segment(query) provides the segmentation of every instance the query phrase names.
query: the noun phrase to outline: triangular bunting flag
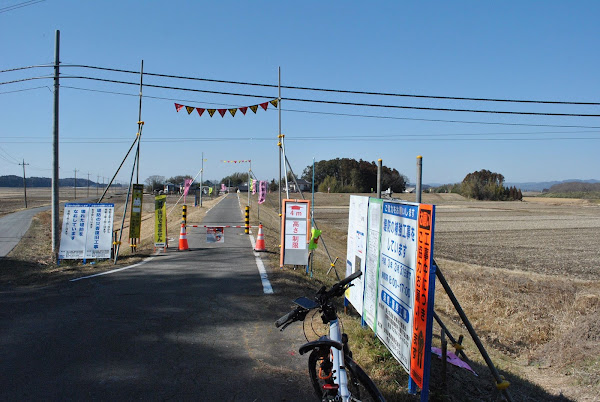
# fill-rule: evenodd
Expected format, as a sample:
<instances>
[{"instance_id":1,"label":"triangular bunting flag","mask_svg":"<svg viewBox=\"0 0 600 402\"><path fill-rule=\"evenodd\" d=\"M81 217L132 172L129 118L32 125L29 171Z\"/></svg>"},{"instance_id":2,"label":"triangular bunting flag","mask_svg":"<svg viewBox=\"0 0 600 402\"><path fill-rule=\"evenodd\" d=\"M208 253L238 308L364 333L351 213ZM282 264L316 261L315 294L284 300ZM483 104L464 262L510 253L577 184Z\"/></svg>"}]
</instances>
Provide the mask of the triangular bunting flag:
<instances>
[{"instance_id":1,"label":"triangular bunting flag","mask_svg":"<svg viewBox=\"0 0 600 402\"><path fill-rule=\"evenodd\" d=\"M237 111L237 108L231 108L233 109L228 109L230 113L232 116L233 117L234 117Z\"/></svg>"},{"instance_id":2,"label":"triangular bunting flag","mask_svg":"<svg viewBox=\"0 0 600 402\"><path fill-rule=\"evenodd\" d=\"M196 108L189 106L185 106L188 113L189 114L191 114L194 110Z\"/></svg>"},{"instance_id":3,"label":"triangular bunting flag","mask_svg":"<svg viewBox=\"0 0 600 402\"><path fill-rule=\"evenodd\" d=\"M240 107L239 110L245 115L247 111L248 107Z\"/></svg>"},{"instance_id":4,"label":"triangular bunting flag","mask_svg":"<svg viewBox=\"0 0 600 402\"><path fill-rule=\"evenodd\" d=\"M278 99L274 99L269 102L276 108L278 107Z\"/></svg>"},{"instance_id":5,"label":"triangular bunting flag","mask_svg":"<svg viewBox=\"0 0 600 402\"><path fill-rule=\"evenodd\" d=\"M218 109L218 111L223 118L227 110L225 109Z\"/></svg>"},{"instance_id":6,"label":"triangular bunting flag","mask_svg":"<svg viewBox=\"0 0 600 402\"><path fill-rule=\"evenodd\" d=\"M269 102L263 102L265 103L261 103L260 106L266 111L268 107Z\"/></svg>"},{"instance_id":7,"label":"triangular bunting flag","mask_svg":"<svg viewBox=\"0 0 600 402\"><path fill-rule=\"evenodd\" d=\"M203 116L202 115L205 110L206 109L200 108L196 108L197 112L198 112L199 116Z\"/></svg>"},{"instance_id":8,"label":"triangular bunting flag","mask_svg":"<svg viewBox=\"0 0 600 402\"><path fill-rule=\"evenodd\" d=\"M257 111L258 105L252 105L254 106L250 106L250 108L255 114Z\"/></svg>"},{"instance_id":9,"label":"triangular bunting flag","mask_svg":"<svg viewBox=\"0 0 600 402\"><path fill-rule=\"evenodd\" d=\"M209 113L210 117L214 117L213 116L216 111L216 109L207 109L208 113Z\"/></svg>"},{"instance_id":10,"label":"triangular bunting flag","mask_svg":"<svg viewBox=\"0 0 600 402\"><path fill-rule=\"evenodd\" d=\"M182 109L184 105L179 104L175 103L176 111L178 112Z\"/></svg>"}]
</instances>

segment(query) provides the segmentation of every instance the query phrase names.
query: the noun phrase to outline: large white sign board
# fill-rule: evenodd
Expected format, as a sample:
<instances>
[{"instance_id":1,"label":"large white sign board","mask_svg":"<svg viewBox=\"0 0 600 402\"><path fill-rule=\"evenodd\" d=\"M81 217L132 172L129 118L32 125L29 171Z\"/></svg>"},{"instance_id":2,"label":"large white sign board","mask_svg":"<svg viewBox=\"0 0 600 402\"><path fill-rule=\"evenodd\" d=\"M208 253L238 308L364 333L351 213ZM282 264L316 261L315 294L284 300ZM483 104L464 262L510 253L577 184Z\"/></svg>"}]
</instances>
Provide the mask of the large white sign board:
<instances>
[{"instance_id":1,"label":"large white sign board","mask_svg":"<svg viewBox=\"0 0 600 402\"><path fill-rule=\"evenodd\" d=\"M364 274L353 281L352 285L346 293L346 297L359 313L362 313L363 307L363 296L365 267L367 255L367 217L369 197L350 195L350 201L348 227L347 248L346 277L360 270Z\"/></svg>"},{"instance_id":2,"label":"large white sign board","mask_svg":"<svg viewBox=\"0 0 600 402\"><path fill-rule=\"evenodd\" d=\"M67 203L64 208L63 221L59 254L59 259L82 259L111 258L113 221L114 213L114 204L85 204Z\"/></svg>"},{"instance_id":3,"label":"large white sign board","mask_svg":"<svg viewBox=\"0 0 600 402\"><path fill-rule=\"evenodd\" d=\"M380 235L383 201L375 198L371 198L368 207L368 224L367 247L367 255L364 276L363 319L368 326L376 332L376 320L378 292L379 258Z\"/></svg>"},{"instance_id":4,"label":"large white sign board","mask_svg":"<svg viewBox=\"0 0 600 402\"><path fill-rule=\"evenodd\" d=\"M410 360L416 262L416 251L418 204L383 202L381 233L379 271L379 287L377 307L377 335L408 372L410 368Z\"/></svg>"}]
</instances>

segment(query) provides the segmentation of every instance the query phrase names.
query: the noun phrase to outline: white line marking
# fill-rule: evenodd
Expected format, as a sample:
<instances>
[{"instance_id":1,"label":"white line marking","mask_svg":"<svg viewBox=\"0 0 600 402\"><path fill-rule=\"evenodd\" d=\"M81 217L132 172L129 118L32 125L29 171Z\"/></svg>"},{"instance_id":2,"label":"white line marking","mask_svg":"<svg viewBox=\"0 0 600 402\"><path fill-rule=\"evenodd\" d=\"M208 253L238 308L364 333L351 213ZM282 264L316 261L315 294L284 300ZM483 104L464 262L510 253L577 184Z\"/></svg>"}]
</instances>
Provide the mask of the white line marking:
<instances>
[{"instance_id":1,"label":"white line marking","mask_svg":"<svg viewBox=\"0 0 600 402\"><path fill-rule=\"evenodd\" d=\"M254 252L255 259L258 270L259 271L263 287L263 292L266 294L272 294L274 293L266 272L266 270L258 252ZM255 238L251 235L249 235L253 251L255 248Z\"/></svg>"},{"instance_id":2,"label":"white line marking","mask_svg":"<svg viewBox=\"0 0 600 402\"><path fill-rule=\"evenodd\" d=\"M133 265L113 270L100 273L92 275L71 279L70 282L73 282L78 281L83 279L87 279L95 277L109 274L125 270L139 266L154 259L154 257L150 257L138 263Z\"/></svg>"}]
</instances>

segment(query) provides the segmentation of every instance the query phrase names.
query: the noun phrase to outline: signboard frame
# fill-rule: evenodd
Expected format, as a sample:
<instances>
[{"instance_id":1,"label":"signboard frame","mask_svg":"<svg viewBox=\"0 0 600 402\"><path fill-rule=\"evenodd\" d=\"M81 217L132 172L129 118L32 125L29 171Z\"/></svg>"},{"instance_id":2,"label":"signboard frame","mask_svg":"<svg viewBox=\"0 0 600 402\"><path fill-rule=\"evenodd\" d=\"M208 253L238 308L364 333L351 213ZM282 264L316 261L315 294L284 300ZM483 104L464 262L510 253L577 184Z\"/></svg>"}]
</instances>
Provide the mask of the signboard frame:
<instances>
[{"instance_id":1,"label":"signboard frame","mask_svg":"<svg viewBox=\"0 0 600 402\"><path fill-rule=\"evenodd\" d=\"M306 265L308 261L308 246L310 239L310 200L284 199L282 204L280 265L281 269L285 265ZM287 232L294 227L299 231L295 233Z\"/></svg>"}]
</instances>

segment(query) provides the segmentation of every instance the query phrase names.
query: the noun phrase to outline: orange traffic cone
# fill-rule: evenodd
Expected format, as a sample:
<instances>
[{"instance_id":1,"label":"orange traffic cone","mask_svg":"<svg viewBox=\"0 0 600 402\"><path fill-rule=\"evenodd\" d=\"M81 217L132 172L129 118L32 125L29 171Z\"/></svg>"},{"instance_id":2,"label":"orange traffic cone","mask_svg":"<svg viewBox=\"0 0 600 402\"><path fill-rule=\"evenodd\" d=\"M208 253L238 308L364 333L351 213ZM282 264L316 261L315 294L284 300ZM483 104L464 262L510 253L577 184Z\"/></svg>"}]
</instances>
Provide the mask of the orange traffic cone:
<instances>
[{"instance_id":1,"label":"orange traffic cone","mask_svg":"<svg viewBox=\"0 0 600 402\"><path fill-rule=\"evenodd\" d=\"M179 243L179 249L180 251L187 250L189 249L188 244L185 226L185 224L181 224L181 229Z\"/></svg>"},{"instance_id":2,"label":"orange traffic cone","mask_svg":"<svg viewBox=\"0 0 600 402\"><path fill-rule=\"evenodd\" d=\"M259 224L259 228L257 237L256 246L254 250L258 252L266 251L264 237L263 232L263 228L262 224Z\"/></svg>"}]
</instances>

